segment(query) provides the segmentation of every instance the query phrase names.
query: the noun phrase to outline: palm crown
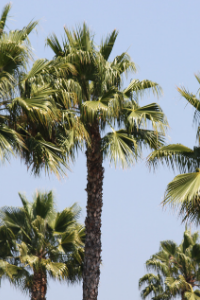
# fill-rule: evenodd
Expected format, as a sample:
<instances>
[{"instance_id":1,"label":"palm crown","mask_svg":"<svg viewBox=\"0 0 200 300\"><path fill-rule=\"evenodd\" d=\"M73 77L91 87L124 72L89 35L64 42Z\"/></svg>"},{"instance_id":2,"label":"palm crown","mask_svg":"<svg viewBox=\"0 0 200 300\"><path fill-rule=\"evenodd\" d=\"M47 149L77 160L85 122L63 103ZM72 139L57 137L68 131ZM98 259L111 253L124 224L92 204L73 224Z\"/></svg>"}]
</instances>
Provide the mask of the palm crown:
<instances>
[{"instance_id":1,"label":"palm crown","mask_svg":"<svg viewBox=\"0 0 200 300\"><path fill-rule=\"evenodd\" d=\"M70 282L74 282L81 279L82 275L82 266L84 250L84 229L77 221L80 210L76 205L65 209L59 213L55 211L53 196L52 191L47 194L37 193L32 203L28 202L24 196L19 194L23 205L21 208L5 207L1 210L1 232L7 230L11 231L13 244L9 244L7 253L2 253L2 265L7 263L7 269L2 267L0 270L6 270L10 267L10 277L14 283L20 285L23 290L29 290L32 299L40 299L35 296L38 294L45 299L47 284L47 276L61 280L66 280ZM4 242L7 246L9 241L8 234L6 240L4 235ZM18 269L12 269L14 264ZM8 275L5 271L3 275Z\"/></svg>"},{"instance_id":2,"label":"palm crown","mask_svg":"<svg viewBox=\"0 0 200 300\"><path fill-rule=\"evenodd\" d=\"M57 90L55 82L68 73L69 68L71 73L75 72L75 68L71 65L60 61L48 61L44 59L40 59L34 62L32 68L28 71L28 64L32 58L32 51L28 36L36 26L38 22L31 22L21 30L5 32L4 28L11 5L5 5L0 21L0 110L0 160L9 159L9 155L17 152L24 160L28 167L37 175L43 167L47 171L52 171L57 175L65 173L65 168L68 167L65 154L55 138L58 125L63 118L55 103L56 99L58 106L74 95L68 88L66 93Z\"/></svg>"},{"instance_id":3,"label":"palm crown","mask_svg":"<svg viewBox=\"0 0 200 300\"><path fill-rule=\"evenodd\" d=\"M98 50L95 46L92 35L84 23L83 27L71 32L65 28L65 37L62 48L55 34L47 39L47 43L55 53L55 59L62 58L71 63L76 67L77 73L71 76L70 82L78 82L81 89L81 93L77 85L76 90L78 98L68 103L68 109L79 118L85 127L87 133L91 124L98 123L102 133L106 126L110 126L111 132L101 137L103 154L116 164L118 160L124 167L129 165L129 163L134 161L142 144L154 149L162 145L163 141L163 134L167 126L167 121L165 116L158 104L154 103L141 107L138 102L138 96L148 91L152 90L154 94L158 94L162 91L158 84L148 80L141 81L137 80L132 80L128 87L122 90L122 75L135 72L136 68L130 57L127 53L123 53L112 60L114 61L108 61L118 34L115 29L103 42ZM152 124L153 130L146 129L148 122ZM114 130L117 123L119 130ZM87 144L91 142L86 139Z\"/></svg>"},{"instance_id":4,"label":"palm crown","mask_svg":"<svg viewBox=\"0 0 200 300\"><path fill-rule=\"evenodd\" d=\"M146 261L146 268L155 272L156 273L149 273L143 276L139 281L139 287L143 289L141 293L142 298L145 299L150 295L154 300L165 299L170 299L175 296L180 295L182 299L192 300L199 299L200 293L199 286L200 288L200 277L199 266L200 262L199 257L199 253L200 245L197 241L199 236L197 232L193 234L188 229L184 233L184 237L182 242L179 246L171 240L160 242L160 251L152 256L149 260Z\"/></svg>"}]
</instances>

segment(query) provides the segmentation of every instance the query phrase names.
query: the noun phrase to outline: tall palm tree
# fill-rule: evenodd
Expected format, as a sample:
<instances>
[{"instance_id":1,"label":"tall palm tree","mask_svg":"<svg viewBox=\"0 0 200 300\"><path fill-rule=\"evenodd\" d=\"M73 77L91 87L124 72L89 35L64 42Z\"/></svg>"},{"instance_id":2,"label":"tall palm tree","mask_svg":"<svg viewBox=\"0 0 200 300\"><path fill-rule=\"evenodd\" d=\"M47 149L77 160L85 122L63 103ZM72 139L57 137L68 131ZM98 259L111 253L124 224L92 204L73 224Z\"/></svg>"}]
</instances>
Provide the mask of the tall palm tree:
<instances>
[{"instance_id":1,"label":"tall palm tree","mask_svg":"<svg viewBox=\"0 0 200 300\"><path fill-rule=\"evenodd\" d=\"M160 242L160 251L152 256L146 263L147 270L153 270L157 275L149 273L143 276L139 281L139 288L145 287L140 294L144 300L148 296L154 296L151 298L155 300L160 299L170 299L179 295L180 295L182 300L197 300L200 296L200 273L199 269L200 265L200 255L199 257L200 244L197 243L199 236L197 232L192 235L190 230L185 230L183 241L179 246L171 240Z\"/></svg>"},{"instance_id":2,"label":"tall palm tree","mask_svg":"<svg viewBox=\"0 0 200 300\"><path fill-rule=\"evenodd\" d=\"M192 149L180 144L173 144L166 146L164 146L159 149L154 151L149 155L148 160L150 166L156 167L160 162L161 164L165 163L173 169L178 169L182 174L176 176L168 185L165 194L163 204L171 204L180 208L180 213L184 221L191 218L191 221L196 221L197 224L199 224L199 210L200 172L200 142L199 146L195 147ZM194 120L198 126L197 135L197 139L200 141L199 119L200 105L200 101L196 95L192 94L183 87L178 89L179 93L185 98L185 100L195 108L194 116ZM196 79L200 84L200 77L196 75Z\"/></svg>"},{"instance_id":3,"label":"tall palm tree","mask_svg":"<svg viewBox=\"0 0 200 300\"><path fill-rule=\"evenodd\" d=\"M101 217L103 201L103 180L104 174L103 159L108 157L115 165L120 162L123 167L132 165L140 155L142 146L146 146L152 149L156 149L164 144L164 133L167 126L167 121L164 114L158 104L154 103L141 107L137 98L146 92L151 91L155 94L159 94L161 89L158 84L148 80L139 81L135 79L131 81L127 88L122 89L122 78L124 74L134 73L136 68L129 55L125 52L116 57L111 62L109 59L117 37L118 33L115 29L101 44L100 47L95 47L93 36L86 25L83 23L83 27L71 32L65 28L65 36L63 45L60 44L56 35L52 35L47 39L47 43L55 53L55 62L58 58L73 64L77 70L77 74L68 74L67 80L71 83L77 83L76 92L81 88L76 98L68 102L68 113L71 112L79 122L83 125L86 148L87 168L87 215L85 223L86 229L86 238L83 283L83 300L97 299L100 273L101 253ZM74 139L75 149L79 144L79 140ZM71 139L71 152L74 153L73 142ZM60 82L60 88L63 89L64 82ZM146 129L149 122L150 124L150 129ZM66 137L63 134L63 143ZM110 132L104 134L110 129ZM70 130L66 133L70 134Z\"/></svg>"},{"instance_id":4,"label":"tall palm tree","mask_svg":"<svg viewBox=\"0 0 200 300\"><path fill-rule=\"evenodd\" d=\"M66 280L69 282L75 282L80 280L82 275L84 248L84 240L85 236L84 229L77 221L80 210L75 204L71 207L67 208L60 212L55 212L54 198L52 192L48 193L37 193L34 198L33 202L28 202L24 195L19 194L22 203L22 207L3 207L0 212L2 226L11 232L15 243L15 247L9 247L9 253L3 255L2 264L12 264L18 267L17 274L13 274L13 283L20 286L22 290L29 291L32 300L41 300L46 299L47 284L48 278L56 278L60 280ZM7 238L4 242L7 243Z\"/></svg>"}]
</instances>

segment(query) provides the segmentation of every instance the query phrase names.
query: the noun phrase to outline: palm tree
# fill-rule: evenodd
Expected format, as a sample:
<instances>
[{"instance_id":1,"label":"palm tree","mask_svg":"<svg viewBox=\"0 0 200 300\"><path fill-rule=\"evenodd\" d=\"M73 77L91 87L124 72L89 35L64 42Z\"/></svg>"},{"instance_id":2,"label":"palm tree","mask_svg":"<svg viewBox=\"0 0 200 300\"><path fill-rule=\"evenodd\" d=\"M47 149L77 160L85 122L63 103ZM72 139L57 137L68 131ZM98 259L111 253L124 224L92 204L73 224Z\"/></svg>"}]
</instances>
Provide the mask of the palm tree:
<instances>
[{"instance_id":1,"label":"palm tree","mask_svg":"<svg viewBox=\"0 0 200 300\"><path fill-rule=\"evenodd\" d=\"M171 240L160 242L160 251L152 256L146 263L147 270L153 270L157 275L149 273L143 276L139 281L139 287L141 288L145 286L141 293L142 298L144 299L148 296L153 296L152 299L170 299L179 295L180 295L182 300L195 300L199 299L200 293L200 273L199 269L200 265L200 259L199 254L200 246L197 242L199 235L197 232L193 234L187 228L184 233L184 237L182 243L178 246Z\"/></svg>"},{"instance_id":2,"label":"palm tree","mask_svg":"<svg viewBox=\"0 0 200 300\"><path fill-rule=\"evenodd\" d=\"M4 8L0 20L0 111L0 159L8 158L8 154L13 153L13 148L20 148L23 144L22 139L18 133L13 129L9 127L8 122L8 117L5 112L5 106L7 106L9 97L12 97L14 91L17 84L17 79L19 75L20 71L25 69L28 59L31 54L31 50L30 46L28 42L28 35L34 28L37 24L37 22L31 22L25 27L21 30L11 31L7 34L4 30L9 12L11 8L11 4L7 4Z\"/></svg>"},{"instance_id":3,"label":"palm tree","mask_svg":"<svg viewBox=\"0 0 200 300\"><path fill-rule=\"evenodd\" d=\"M37 300L46 299L47 284L48 278L56 278L60 280L66 280L72 283L80 280L82 275L84 248L84 238L85 236L84 229L77 221L80 210L75 204L71 207L67 208L60 212L55 212L54 198L52 192L47 193L37 193L34 198L33 202L28 202L24 195L19 194L23 206L19 208L13 207L3 207L0 212L2 226L14 236L14 240L15 246L8 249L11 253L4 253L3 257L2 264L12 264L18 267L17 274L12 275L12 281L15 285L20 286L22 290L29 291L32 300ZM6 244L8 239L2 241Z\"/></svg>"},{"instance_id":4,"label":"palm tree","mask_svg":"<svg viewBox=\"0 0 200 300\"><path fill-rule=\"evenodd\" d=\"M24 159L28 169L31 168L33 173L38 174L42 168L49 172L53 172L58 175L63 174L68 166L65 154L55 138L55 131L57 131L63 115L58 111L57 104L60 108L60 102L66 101L74 95L68 90L66 93L58 91L55 86L55 82L68 73L68 69L72 75L76 69L70 64L60 61L48 61L45 59L40 59L34 62L32 68L28 71L28 64L33 56L28 36L36 26L38 22L31 22L21 30L5 32L4 29L8 14L11 8L10 3L4 7L0 22L0 122L0 160L9 159L9 155L17 153ZM67 149L65 144L65 151Z\"/></svg>"},{"instance_id":5,"label":"palm tree","mask_svg":"<svg viewBox=\"0 0 200 300\"><path fill-rule=\"evenodd\" d=\"M200 176L200 145L191 149L183 145L179 144L172 144L170 145L161 147L160 149L154 151L149 155L148 160L149 164L154 167L158 166L158 163L165 163L173 169L178 169L182 174L176 176L168 185L165 194L163 204L169 203L180 208L180 214L183 218L183 222L189 219L199 224L199 214L198 216L199 207ZM196 95L192 94L183 87L178 89L179 93L195 108L194 116L194 120L198 125L199 119L200 105L200 101ZM197 134L197 138L200 142L200 131L198 126ZM200 84L200 77L196 75L196 79Z\"/></svg>"},{"instance_id":6,"label":"palm tree","mask_svg":"<svg viewBox=\"0 0 200 300\"><path fill-rule=\"evenodd\" d=\"M151 91L155 94L159 94L161 89L158 84L148 80L139 81L135 79L131 81L127 88L122 89L122 80L123 74L134 73L136 68L129 55L125 52L109 61L110 56L116 40L118 33L115 29L103 42L100 47L95 47L93 36L86 25L83 23L83 27L71 32L65 28L65 35L63 46L60 44L56 35L52 35L47 39L47 43L55 53L55 62L58 58L73 64L77 70L77 74L68 74L67 79L74 87L77 82L76 91L77 97L68 102L68 114L74 115L84 130L83 139L85 137L87 165L87 215L85 223L86 231L85 258L84 263L83 286L83 300L97 299L100 273L101 255L101 217L103 201L103 180L104 174L103 159L108 157L115 165L120 162L123 167L132 165L140 155L143 145L152 149L156 149L164 144L164 133L167 126L167 121L164 114L158 104L154 103L141 107L137 98L146 92ZM74 153L77 148L80 144L78 139L71 140L71 153ZM70 129L65 136L63 134L63 142L70 134ZM61 81L60 87L62 90L65 81ZM149 122L150 124L150 129L146 129ZM104 134L107 131L109 127L111 132ZM73 149L73 142L75 146Z\"/></svg>"}]
</instances>

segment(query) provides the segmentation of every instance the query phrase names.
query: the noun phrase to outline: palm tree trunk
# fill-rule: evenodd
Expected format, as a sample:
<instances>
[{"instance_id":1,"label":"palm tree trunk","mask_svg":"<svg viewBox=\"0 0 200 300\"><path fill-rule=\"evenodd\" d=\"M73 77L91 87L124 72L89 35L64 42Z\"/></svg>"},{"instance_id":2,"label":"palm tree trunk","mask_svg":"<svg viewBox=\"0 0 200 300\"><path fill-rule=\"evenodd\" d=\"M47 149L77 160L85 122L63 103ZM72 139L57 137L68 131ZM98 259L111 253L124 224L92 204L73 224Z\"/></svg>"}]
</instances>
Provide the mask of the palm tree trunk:
<instances>
[{"instance_id":1,"label":"palm tree trunk","mask_svg":"<svg viewBox=\"0 0 200 300\"><path fill-rule=\"evenodd\" d=\"M87 172L88 170L87 181L88 181L86 190L87 192L87 216L85 222L86 235L85 248L84 268L83 273L83 300L97 300L98 292L98 287L100 275L101 251L101 217L103 201L102 202L103 188L103 179L104 169L102 165L103 159L101 149L101 140L98 122L89 127L89 130L91 139L91 143L90 147L87 147L86 155L87 157Z\"/></svg>"},{"instance_id":2,"label":"palm tree trunk","mask_svg":"<svg viewBox=\"0 0 200 300\"><path fill-rule=\"evenodd\" d=\"M47 282L47 278L46 273L41 270L34 270L33 279L33 284L31 292L31 300L46 300Z\"/></svg>"},{"instance_id":3,"label":"palm tree trunk","mask_svg":"<svg viewBox=\"0 0 200 300\"><path fill-rule=\"evenodd\" d=\"M186 300L186 298L184 296L186 291L181 291L181 300Z\"/></svg>"}]
</instances>

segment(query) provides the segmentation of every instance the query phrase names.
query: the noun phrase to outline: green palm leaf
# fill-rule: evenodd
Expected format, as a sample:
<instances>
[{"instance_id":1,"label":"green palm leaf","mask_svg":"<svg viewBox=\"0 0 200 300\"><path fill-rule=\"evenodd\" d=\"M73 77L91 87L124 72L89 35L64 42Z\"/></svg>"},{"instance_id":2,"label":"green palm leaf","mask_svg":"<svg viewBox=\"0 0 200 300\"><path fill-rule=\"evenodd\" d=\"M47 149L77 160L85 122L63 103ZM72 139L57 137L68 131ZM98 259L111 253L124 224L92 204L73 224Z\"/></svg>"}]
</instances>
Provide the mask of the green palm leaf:
<instances>
[{"instance_id":1,"label":"green palm leaf","mask_svg":"<svg viewBox=\"0 0 200 300\"><path fill-rule=\"evenodd\" d=\"M34 138L30 133L26 132L26 135L25 144L28 151L23 150L23 157L28 168L31 168L31 171L35 174L39 174L42 168L44 168L46 173L52 172L58 176L62 176L66 174L66 169L70 169L66 161L65 160L65 155L62 148L61 148L50 142L45 141L41 134L37 133Z\"/></svg>"},{"instance_id":2,"label":"green palm leaf","mask_svg":"<svg viewBox=\"0 0 200 300\"><path fill-rule=\"evenodd\" d=\"M142 150L142 147L144 147L152 149L157 149L164 145L165 143L165 139L163 134L159 132L155 132L154 130L141 129L133 128L132 130L131 128L131 133L135 138L137 142L137 144Z\"/></svg>"},{"instance_id":3,"label":"green palm leaf","mask_svg":"<svg viewBox=\"0 0 200 300\"><path fill-rule=\"evenodd\" d=\"M165 132L165 130L168 125L166 118L160 107L157 103L153 103L146 106L140 107L139 108L138 104L136 108L134 104L131 108L125 108L129 114L128 116L128 120L131 126L135 125L135 123L138 129L140 125L144 125L144 127L148 127L146 122L147 120L151 122L152 126L156 131L160 130L161 132Z\"/></svg>"},{"instance_id":4,"label":"green palm leaf","mask_svg":"<svg viewBox=\"0 0 200 300\"><path fill-rule=\"evenodd\" d=\"M162 93L162 89L161 88L157 83L147 80L140 81L135 79L131 81L131 82L126 89L123 90L124 95L129 98L134 92L137 95L142 96L144 93L152 91L153 93L154 94L158 96Z\"/></svg>"},{"instance_id":5,"label":"green palm leaf","mask_svg":"<svg viewBox=\"0 0 200 300\"><path fill-rule=\"evenodd\" d=\"M149 166L157 167L157 166L159 162L163 164L165 163L173 169L176 167L181 171L184 171L189 170L187 171L194 170L197 166L196 162L194 159L194 151L191 149L183 145L179 144L172 144L170 145L161 147L161 148L152 152L148 157L148 162Z\"/></svg>"},{"instance_id":6,"label":"green palm leaf","mask_svg":"<svg viewBox=\"0 0 200 300\"><path fill-rule=\"evenodd\" d=\"M117 37L118 35L118 31L114 30L113 30L111 34L106 37L105 41L102 41L99 52L101 53L105 60L109 60L108 59L111 53Z\"/></svg>"},{"instance_id":7,"label":"green palm leaf","mask_svg":"<svg viewBox=\"0 0 200 300\"><path fill-rule=\"evenodd\" d=\"M64 55L64 53L60 44L56 35L55 34L51 34L53 35L50 35L46 42L48 46L52 49L55 55L58 56L63 57Z\"/></svg>"},{"instance_id":8,"label":"green palm leaf","mask_svg":"<svg viewBox=\"0 0 200 300\"><path fill-rule=\"evenodd\" d=\"M184 297L188 300L200 300L200 290L194 290L196 291L186 292L184 295Z\"/></svg>"},{"instance_id":9,"label":"green palm leaf","mask_svg":"<svg viewBox=\"0 0 200 300\"><path fill-rule=\"evenodd\" d=\"M8 16L8 14L11 8L11 4L10 3L6 5L5 5L2 12L0 19L0 38L3 32L4 28L5 27Z\"/></svg>"},{"instance_id":10,"label":"green palm leaf","mask_svg":"<svg viewBox=\"0 0 200 300\"><path fill-rule=\"evenodd\" d=\"M19 150L23 147L25 147L25 146L21 137L17 132L11 129L5 125L0 123L0 160L9 159L10 154L14 155L14 150Z\"/></svg>"},{"instance_id":11,"label":"green palm leaf","mask_svg":"<svg viewBox=\"0 0 200 300\"><path fill-rule=\"evenodd\" d=\"M169 203L173 205L178 205L182 203L186 200L188 201L192 201L197 197L198 197L200 182L200 172L198 168L197 171L193 173L182 174L175 177L168 185L166 190L165 197L163 202L164 204Z\"/></svg>"},{"instance_id":12,"label":"green palm leaf","mask_svg":"<svg viewBox=\"0 0 200 300\"><path fill-rule=\"evenodd\" d=\"M115 131L112 127L112 132L108 133L102 140L102 149L104 156L109 158L110 162L114 162L114 163L116 167L117 163L121 164L123 168L127 167L131 165L136 161L137 157L137 145L136 140L133 135L129 134L126 130L122 130Z\"/></svg>"}]
</instances>

